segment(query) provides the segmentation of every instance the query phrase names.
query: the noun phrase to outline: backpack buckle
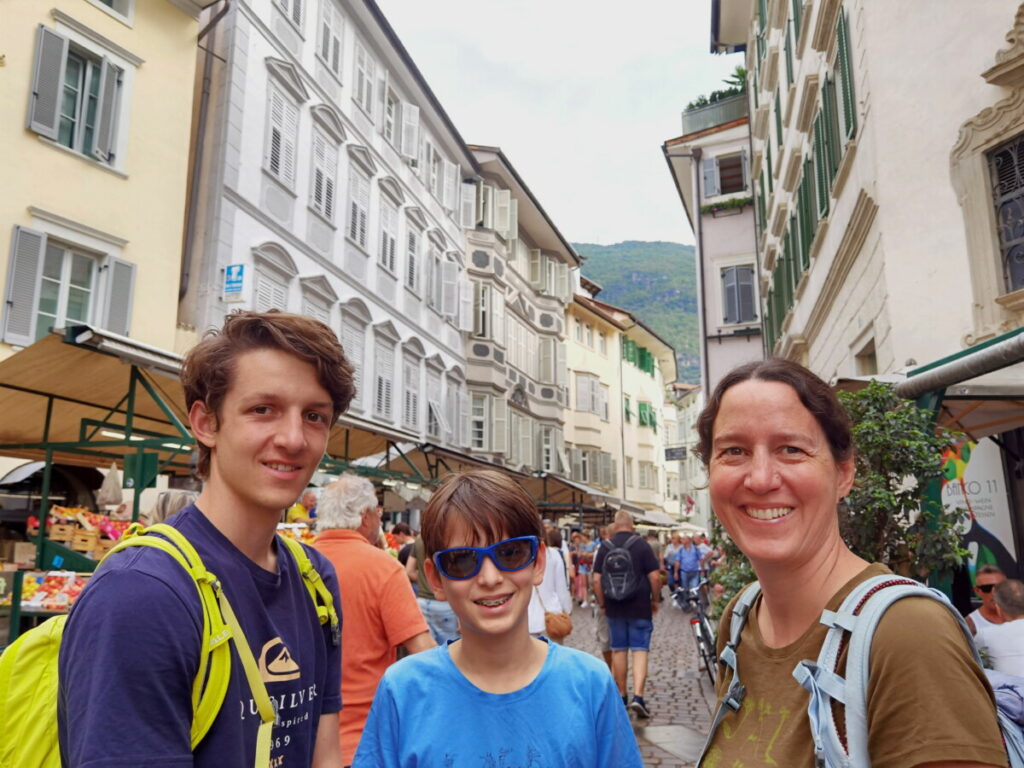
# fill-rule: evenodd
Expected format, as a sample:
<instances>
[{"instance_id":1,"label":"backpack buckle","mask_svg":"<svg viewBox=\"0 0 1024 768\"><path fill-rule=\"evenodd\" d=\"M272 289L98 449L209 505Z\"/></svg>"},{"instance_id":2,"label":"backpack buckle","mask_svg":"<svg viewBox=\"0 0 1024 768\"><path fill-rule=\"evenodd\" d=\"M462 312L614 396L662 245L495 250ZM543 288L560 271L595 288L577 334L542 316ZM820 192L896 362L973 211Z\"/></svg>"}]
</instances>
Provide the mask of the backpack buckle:
<instances>
[{"instance_id":1,"label":"backpack buckle","mask_svg":"<svg viewBox=\"0 0 1024 768\"><path fill-rule=\"evenodd\" d=\"M746 694L745 686L738 682L733 682L728 690L724 699L724 704L730 708L734 713L739 711Z\"/></svg>"}]
</instances>

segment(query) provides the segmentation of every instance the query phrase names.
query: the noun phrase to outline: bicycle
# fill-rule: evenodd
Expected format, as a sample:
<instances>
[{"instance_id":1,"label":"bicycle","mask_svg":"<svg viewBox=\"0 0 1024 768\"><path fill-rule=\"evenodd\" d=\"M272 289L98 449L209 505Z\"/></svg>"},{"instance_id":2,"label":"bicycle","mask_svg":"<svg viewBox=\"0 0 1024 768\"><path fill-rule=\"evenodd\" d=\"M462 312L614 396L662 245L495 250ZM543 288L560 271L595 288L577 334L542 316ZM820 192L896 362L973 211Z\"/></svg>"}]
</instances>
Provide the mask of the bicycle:
<instances>
[{"instance_id":1,"label":"bicycle","mask_svg":"<svg viewBox=\"0 0 1024 768\"><path fill-rule=\"evenodd\" d=\"M689 620L701 661L712 685L715 685L717 665L716 634L706 611L709 605L708 594L708 579L702 579L696 587L689 588L679 587L673 592L672 599L676 606L686 611L691 604L696 614Z\"/></svg>"}]
</instances>

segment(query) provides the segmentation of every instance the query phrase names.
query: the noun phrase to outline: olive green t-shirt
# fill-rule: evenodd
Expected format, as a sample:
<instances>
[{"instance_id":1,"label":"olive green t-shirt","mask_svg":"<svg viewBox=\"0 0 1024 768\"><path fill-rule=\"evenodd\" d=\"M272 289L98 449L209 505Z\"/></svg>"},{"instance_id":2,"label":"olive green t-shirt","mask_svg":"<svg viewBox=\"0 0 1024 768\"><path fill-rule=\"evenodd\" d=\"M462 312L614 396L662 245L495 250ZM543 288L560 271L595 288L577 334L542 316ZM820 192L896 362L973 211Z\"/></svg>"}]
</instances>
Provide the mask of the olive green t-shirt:
<instances>
[{"instance_id":1,"label":"olive green t-shirt","mask_svg":"<svg viewBox=\"0 0 1024 768\"><path fill-rule=\"evenodd\" d=\"M869 749L873 768L907 768L934 761L966 761L999 766L1007 766L991 692L983 671L976 665L953 617L940 605L927 598L905 598L892 605L879 624L872 645L868 690ZM760 596L743 631L738 651L738 664L746 693L740 712L727 714L720 725L701 768L814 768L813 745L807 713L809 695L791 675L798 662L805 659L816 660L828 628L817 622L792 644L772 649L762 640L757 621ZM869 565L831 598L826 608L834 611L857 584L871 577L891 572L880 564ZM718 638L719 653L728 639L733 603L724 612ZM719 663L717 691L720 700L731 679L732 671ZM845 671L846 649L840 657L840 675ZM842 722L841 706L837 705L837 721Z\"/></svg>"}]
</instances>

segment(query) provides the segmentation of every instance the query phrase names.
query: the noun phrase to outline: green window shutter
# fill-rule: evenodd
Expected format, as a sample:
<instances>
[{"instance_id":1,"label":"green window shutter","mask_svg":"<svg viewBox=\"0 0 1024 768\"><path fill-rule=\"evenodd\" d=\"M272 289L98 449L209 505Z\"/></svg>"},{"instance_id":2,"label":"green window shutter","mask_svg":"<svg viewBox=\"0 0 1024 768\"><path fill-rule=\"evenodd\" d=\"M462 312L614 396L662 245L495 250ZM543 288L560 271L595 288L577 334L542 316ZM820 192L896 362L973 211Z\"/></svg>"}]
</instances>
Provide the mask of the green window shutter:
<instances>
[{"instance_id":1,"label":"green window shutter","mask_svg":"<svg viewBox=\"0 0 1024 768\"><path fill-rule=\"evenodd\" d=\"M769 195L773 194L773 167L771 147L770 141L766 141L766 146L767 178Z\"/></svg>"},{"instance_id":2,"label":"green window shutter","mask_svg":"<svg viewBox=\"0 0 1024 768\"><path fill-rule=\"evenodd\" d=\"M626 422L630 424L632 415L630 408L630 400L629 396L624 396L624 417Z\"/></svg>"},{"instance_id":3,"label":"green window shutter","mask_svg":"<svg viewBox=\"0 0 1024 768\"><path fill-rule=\"evenodd\" d=\"M837 62L841 80L840 87L842 102L843 124L846 139L853 139L856 135L856 113L855 96L853 84L851 56L848 29L845 12L840 10L837 26L837 37L838 49Z\"/></svg>"},{"instance_id":4,"label":"green window shutter","mask_svg":"<svg viewBox=\"0 0 1024 768\"><path fill-rule=\"evenodd\" d=\"M841 148L839 132L835 81L832 77L826 76L822 97L825 108L823 117L827 147L828 160L827 169L829 173L829 188L835 177L841 155Z\"/></svg>"},{"instance_id":5,"label":"green window shutter","mask_svg":"<svg viewBox=\"0 0 1024 768\"><path fill-rule=\"evenodd\" d=\"M826 217L829 211L829 197L830 193L828 181L827 160L827 150L824 132L824 111L820 109L814 119L813 132L815 179L816 189L816 212L819 220Z\"/></svg>"},{"instance_id":6,"label":"green window shutter","mask_svg":"<svg viewBox=\"0 0 1024 768\"><path fill-rule=\"evenodd\" d=\"M804 163L803 180L803 201L801 217L802 228L801 233L801 247L808 255L815 230L816 220L816 209L814 197L814 164L812 158L807 158Z\"/></svg>"},{"instance_id":7,"label":"green window shutter","mask_svg":"<svg viewBox=\"0 0 1024 768\"><path fill-rule=\"evenodd\" d=\"M776 90L775 95L775 118L776 130L777 146L782 148L783 142L783 125L781 107L780 90Z\"/></svg>"},{"instance_id":8,"label":"green window shutter","mask_svg":"<svg viewBox=\"0 0 1024 768\"><path fill-rule=\"evenodd\" d=\"M802 22L802 10L803 12L802 0L792 0L793 25L795 37L799 38Z\"/></svg>"},{"instance_id":9,"label":"green window shutter","mask_svg":"<svg viewBox=\"0 0 1024 768\"><path fill-rule=\"evenodd\" d=\"M784 42L784 52L786 64L787 81L787 85L792 85L794 81L794 64L792 50L791 28L787 24Z\"/></svg>"},{"instance_id":10,"label":"green window shutter","mask_svg":"<svg viewBox=\"0 0 1024 768\"><path fill-rule=\"evenodd\" d=\"M748 75L752 79L751 88L753 95L753 102L755 111L759 105L758 94L759 88L757 73L756 71Z\"/></svg>"},{"instance_id":11,"label":"green window shutter","mask_svg":"<svg viewBox=\"0 0 1024 768\"><path fill-rule=\"evenodd\" d=\"M766 27L767 7L767 0L758 0L758 27L760 32L763 33Z\"/></svg>"}]
</instances>

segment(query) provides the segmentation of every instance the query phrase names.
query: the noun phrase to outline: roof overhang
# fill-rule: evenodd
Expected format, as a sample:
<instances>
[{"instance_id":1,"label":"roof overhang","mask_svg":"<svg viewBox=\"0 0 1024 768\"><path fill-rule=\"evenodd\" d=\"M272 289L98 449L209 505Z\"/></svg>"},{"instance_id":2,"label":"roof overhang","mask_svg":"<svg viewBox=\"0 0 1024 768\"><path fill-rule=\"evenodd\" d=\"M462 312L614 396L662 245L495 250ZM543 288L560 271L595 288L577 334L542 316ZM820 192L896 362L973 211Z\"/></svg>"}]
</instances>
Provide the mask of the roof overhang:
<instances>
[{"instance_id":1,"label":"roof overhang","mask_svg":"<svg viewBox=\"0 0 1024 768\"><path fill-rule=\"evenodd\" d=\"M500 148L476 145L469 145L483 173L488 173L500 179L512 192L518 203L517 211L519 223L529 234L537 246L546 251L558 253L562 256L562 260L572 266L578 266L582 260L571 244L567 241Z\"/></svg>"},{"instance_id":2,"label":"roof overhang","mask_svg":"<svg viewBox=\"0 0 1024 768\"><path fill-rule=\"evenodd\" d=\"M742 52L746 50L747 34L753 13L753 0L711 0L710 52L713 54Z\"/></svg>"}]
</instances>

